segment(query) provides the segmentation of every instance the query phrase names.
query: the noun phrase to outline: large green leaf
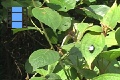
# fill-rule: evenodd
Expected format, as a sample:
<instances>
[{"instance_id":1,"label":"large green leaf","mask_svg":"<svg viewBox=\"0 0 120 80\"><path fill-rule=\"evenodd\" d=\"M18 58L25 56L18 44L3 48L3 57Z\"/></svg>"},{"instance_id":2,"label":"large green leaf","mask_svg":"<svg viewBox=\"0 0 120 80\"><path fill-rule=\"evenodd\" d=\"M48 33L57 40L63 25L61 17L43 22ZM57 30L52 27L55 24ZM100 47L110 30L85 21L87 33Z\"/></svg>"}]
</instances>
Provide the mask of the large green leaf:
<instances>
[{"instance_id":1,"label":"large green leaf","mask_svg":"<svg viewBox=\"0 0 120 80\"><path fill-rule=\"evenodd\" d=\"M47 25L53 29L53 31L57 31L56 30L60 25L62 19L61 18L61 17L58 12L55 11L47 7L41 8L35 7L37 8L33 8L32 11L34 17L40 21Z\"/></svg>"},{"instance_id":2,"label":"large green leaf","mask_svg":"<svg viewBox=\"0 0 120 80\"><path fill-rule=\"evenodd\" d=\"M50 0L50 2L51 3L47 4L50 8L61 11L65 11L66 12L71 9L75 9L74 8L76 4L76 1L74 0Z\"/></svg>"},{"instance_id":3,"label":"large green leaf","mask_svg":"<svg viewBox=\"0 0 120 80\"><path fill-rule=\"evenodd\" d=\"M117 42L115 38L115 31L112 31L107 33L109 35L105 37L105 44L108 46L106 47L110 47L114 45L117 45Z\"/></svg>"},{"instance_id":4,"label":"large green leaf","mask_svg":"<svg viewBox=\"0 0 120 80\"><path fill-rule=\"evenodd\" d=\"M112 49L114 50L106 51L105 51L101 53L101 57L103 57L108 60L111 61L115 59L120 56L120 49Z\"/></svg>"},{"instance_id":5,"label":"large green leaf","mask_svg":"<svg viewBox=\"0 0 120 80\"><path fill-rule=\"evenodd\" d=\"M116 40L120 47L120 29L119 27L116 31L115 36Z\"/></svg>"},{"instance_id":6,"label":"large green leaf","mask_svg":"<svg viewBox=\"0 0 120 80\"><path fill-rule=\"evenodd\" d=\"M66 17L62 16L62 21L59 27L57 28L61 31L65 31L71 27L71 18L70 17Z\"/></svg>"},{"instance_id":7,"label":"large green leaf","mask_svg":"<svg viewBox=\"0 0 120 80\"><path fill-rule=\"evenodd\" d=\"M112 79L116 80L120 80L120 74L110 73L105 73L107 74L103 74L97 77L93 78L93 80L114 80Z\"/></svg>"},{"instance_id":8,"label":"large green leaf","mask_svg":"<svg viewBox=\"0 0 120 80\"><path fill-rule=\"evenodd\" d=\"M83 12L84 10L86 14L90 17L92 17L98 20L102 19L105 14L106 14L109 9L109 7L105 5L91 5L88 7L83 8Z\"/></svg>"},{"instance_id":9,"label":"large green leaf","mask_svg":"<svg viewBox=\"0 0 120 80\"><path fill-rule=\"evenodd\" d=\"M105 39L103 35L103 34L92 32L91 33L87 33L83 38L80 45L80 49L82 53L82 54L85 58L89 66L90 68L91 66L91 64L95 58L103 49L105 45ZM92 45L94 47L92 51L89 50L89 49Z\"/></svg>"},{"instance_id":10,"label":"large green leaf","mask_svg":"<svg viewBox=\"0 0 120 80\"><path fill-rule=\"evenodd\" d=\"M118 14L118 10L117 3L115 1L114 4L112 6L103 18L101 22L102 24L110 28L110 29L114 29L117 24L119 17L117 16L120 16L119 12Z\"/></svg>"},{"instance_id":11,"label":"large green leaf","mask_svg":"<svg viewBox=\"0 0 120 80\"><path fill-rule=\"evenodd\" d=\"M53 63L57 61L60 57L58 52L52 50L46 49L40 49L36 51L35 51L31 54L29 58L29 63L32 65L30 66L34 66L33 67L34 72L37 68L42 67L46 65L52 64Z\"/></svg>"}]
</instances>

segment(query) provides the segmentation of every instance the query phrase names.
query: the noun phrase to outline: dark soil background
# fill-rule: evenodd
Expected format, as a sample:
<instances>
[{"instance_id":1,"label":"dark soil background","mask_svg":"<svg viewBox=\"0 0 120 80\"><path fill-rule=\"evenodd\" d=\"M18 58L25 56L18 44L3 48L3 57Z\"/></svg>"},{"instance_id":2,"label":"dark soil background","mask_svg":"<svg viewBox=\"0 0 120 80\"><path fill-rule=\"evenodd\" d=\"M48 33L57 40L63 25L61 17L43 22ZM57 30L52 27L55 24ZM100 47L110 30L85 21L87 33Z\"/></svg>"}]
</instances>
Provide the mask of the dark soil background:
<instances>
[{"instance_id":1,"label":"dark soil background","mask_svg":"<svg viewBox=\"0 0 120 80\"><path fill-rule=\"evenodd\" d=\"M0 27L1 36L0 37L1 41L0 46L0 71L1 69L0 74L1 75L0 78L2 80L25 80L26 75L25 70L25 63L26 61L29 57L32 52L38 49L43 48L47 48L50 46L45 46L48 44L44 36L39 33L39 32L33 30L16 33L14 36L12 30L7 28L4 22L2 25L4 27Z\"/></svg>"}]
</instances>

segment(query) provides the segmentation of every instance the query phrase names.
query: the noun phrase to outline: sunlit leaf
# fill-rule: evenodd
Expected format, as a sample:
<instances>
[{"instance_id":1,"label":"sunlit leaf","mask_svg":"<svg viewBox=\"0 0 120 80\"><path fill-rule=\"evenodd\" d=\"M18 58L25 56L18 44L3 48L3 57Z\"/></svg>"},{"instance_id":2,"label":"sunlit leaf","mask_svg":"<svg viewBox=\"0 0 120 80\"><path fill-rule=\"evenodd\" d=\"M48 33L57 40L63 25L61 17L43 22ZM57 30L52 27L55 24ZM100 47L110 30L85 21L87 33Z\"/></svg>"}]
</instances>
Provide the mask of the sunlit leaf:
<instances>
[{"instance_id":1,"label":"sunlit leaf","mask_svg":"<svg viewBox=\"0 0 120 80\"><path fill-rule=\"evenodd\" d=\"M70 17L66 17L62 16L62 21L59 27L57 28L61 31L65 31L71 27L71 18Z\"/></svg>"},{"instance_id":2,"label":"sunlit leaf","mask_svg":"<svg viewBox=\"0 0 120 80\"><path fill-rule=\"evenodd\" d=\"M102 28L100 26L96 25L95 25L91 27L86 30L97 32L102 32Z\"/></svg>"},{"instance_id":3,"label":"sunlit leaf","mask_svg":"<svg viewBox=\"0 0 120 80\"><path fill-rule=\"evenodd\" d=\"M119 80L120 78L120 74L112 73L105 73L107 74L103 74L97 77L93 78L93 80L114 80L112 79L116 80Z\"/></svg>"},{"instance_id":4,"label":"sunlit leaf","mask_svg":"<svg viewBox=\"0 0 120 80\"><path fill-rule=\"evenodd\" d=\"M115 38L115 31L112 31L107 33L109 35L107 36L106 36L105 40L105 44L108 46L106 47L110 47L114 45L117 45L117 42Z\"/></svg>"},{"instance_id":5,"label":"sunlit leaf","mask_svg":"<svg viewBox=\"0 0 120 80\"><path fill-rule=\"evenodd\" d=\"M118 13L119 15L120 13L120 5L119 3L118 9ZM119 17L118 20L119 24L120 22L120 15L117 17Z\"/></svg>"},{"instance_id":6,"label":"sunlit leaf","mask_svg":"<svg viewBox=\"0 0 120 80\"><path fill-rule=\"evenodd\" d=\"M119 17L117 16L120 16L120 14L118 12L117 3L115 1L114 3L107 13L106 13L101 22L102 24L110 28L110 29L114 29L117 24Z\"/></svg>"},{"instance_id":7,"label":"sunlit leaf","mask_svg":"<svg viewBox=\"0 0 120 80\"><path fill-rule=\"evenodd\" d=\"M55 11L47 7L41 8L35 7L37 8L33 8L32 11L34 17L40 21L47 25L53 29L53 31L57 31L56 30L60 25L62 19L61 18L61 17L58 12Z\"/></svg>"},{"instance_id":8,"label":"sunlit leaf","mask_svg":"<svg viewBox=\"0 0 120 80\"><path fill-rule=\"evenodd\" d=\"M31 65L32 67L33 65L33 70L35 70L40 67L44 67L43 66L51 64L57 61L60 57L58 52L52 50L46 49L40 49L36 51L35 51L31 54L29 58L29 62Z\"/></svg>"},{"instance_id":9,"label":"sunlit leaf","mask_svg":"<svg viewBox=\"0 0 120 80\"><path fill-rule=\"evenodd\" d=\"M98 20L101 20L105 14L106 14L109 9L109 7L105 5L91 5L88 7L83 8L83 11L86 11L84 12L88 15L86 16L92 17Z\"/></svg>"},{"instance_id":10,"label":"sunlit leaf","mask_svg":"<svg viewBox=\"0 0 120 80\"><path fill-rule=\"evenodd\" d=\"M90 32L92 33L87 33L83 38L80 45L80 49L82 53L82 54L85 58L85 59L87 62L90 68L91 66L91 64L95 58L103 49L105 45L105 39L103 35L99 33ZM93 50L90 49L91 46L93 46Z\"/></svg>"}]
</instances>

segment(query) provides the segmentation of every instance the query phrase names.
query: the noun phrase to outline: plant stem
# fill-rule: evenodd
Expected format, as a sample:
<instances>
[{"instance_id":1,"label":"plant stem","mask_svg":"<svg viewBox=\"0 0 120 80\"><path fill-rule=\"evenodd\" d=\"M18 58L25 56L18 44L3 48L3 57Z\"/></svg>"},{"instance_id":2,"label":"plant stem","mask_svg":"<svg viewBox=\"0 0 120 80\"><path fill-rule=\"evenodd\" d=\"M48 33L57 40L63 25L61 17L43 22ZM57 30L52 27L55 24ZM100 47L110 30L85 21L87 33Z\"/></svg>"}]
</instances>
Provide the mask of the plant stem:
<instances>
[{"instance_id":1,"label":"plant stem","mask_svg":"<svg viewBox=\"0 0 120 80\"><path fill-rule=\"evenodd\" d=\"M51 47L51 49L55 50L54 49L54 48L48 36L47 35L47 34L44 28L42 23L40 22L41 27L43 30L45 36L48 42Z\"/></svg>"},{"instance_id":2,"label":"plant stem","mask_svg":"<svg viewBox=\"0 0 120 80\"><path fill-rule=\"evenodd\" d=\"M60 59L60 64L64 71L66 76L67 76L67 80L70 80L68 74L67 73L61 60Z\"/></svg>"},{"instance_id":3,"label":"plant stem","mask_svg":"<svg viewBox=\"0 0 120 80\"><path fill-rule=\"evenodd\" d=\"M32 0L34 7L36 7L34 0Z\"/></svg>"},{"instance_id":4,"label":"plant stem","mask_svg":"<svg viewBox=\"0 0 120 80\"><path fill-rule=\"evenodd\" d=\"M34 22L33 22L31 18L30 19L32 23L38 31L42 34L44 33L40 28L36 26Z\"/></svg>"}]
</instances>

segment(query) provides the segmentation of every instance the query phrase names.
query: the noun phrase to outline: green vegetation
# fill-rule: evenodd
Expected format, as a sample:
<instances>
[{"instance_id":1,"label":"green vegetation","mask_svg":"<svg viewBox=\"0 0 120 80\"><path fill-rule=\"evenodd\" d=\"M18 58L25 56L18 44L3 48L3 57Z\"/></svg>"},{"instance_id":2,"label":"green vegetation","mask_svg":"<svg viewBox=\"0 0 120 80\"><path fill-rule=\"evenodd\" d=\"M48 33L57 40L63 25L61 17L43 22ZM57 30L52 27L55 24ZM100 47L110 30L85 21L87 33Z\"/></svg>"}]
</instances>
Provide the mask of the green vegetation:
<instances>
[{"instance_id":1,"label":"green vegetation","mask_svg":"<svg viewBox=\"0 0 120 80\"><path fill-rule=\"evenodd\" d=\"M1 3L3 7L4 12L8 6L20 6L27 7L28 9L28 16L29 20L28 24L28 28L16 29L12 29L14 36L17 35L24 33L28 31L32 34L32 33L37 32L37 38L41 37L39 36L44 36L43 41L42 43L45 44L40 46L42 47L37 46L37 48L29 54L27 58L25 62L24 60L25 65L24 65L26 73L29 75L25 78L30 78L30 80L114 80L120 80L120 47L119 49L120 43L120 1L108 0L31 0L33 1L25 0L23 1L19 0L15 1L11 0L11 4L9 4L9 1L2 1ZM1 20L1 24L4 24L2 23L6 18L6 14L2 15L0 15L2 17ZM33 38L35 37L31 35L30 35L29 36ZM41 43L40 41L37 40L38 43ZM22 48L22 50L26 49L27 48ZM22 39L26 39L25 37ZM33 76L28 76L31 75Z\"/></svg>"}]
</instances>

